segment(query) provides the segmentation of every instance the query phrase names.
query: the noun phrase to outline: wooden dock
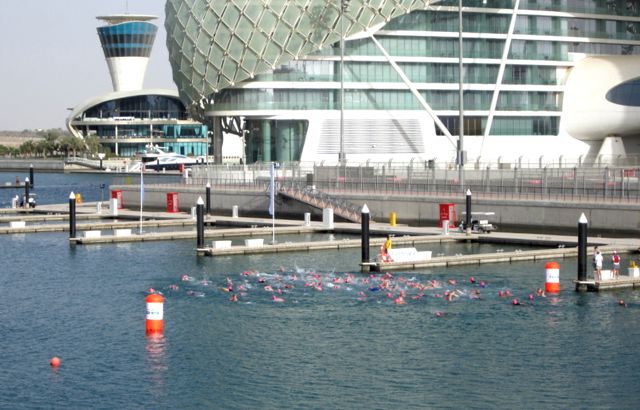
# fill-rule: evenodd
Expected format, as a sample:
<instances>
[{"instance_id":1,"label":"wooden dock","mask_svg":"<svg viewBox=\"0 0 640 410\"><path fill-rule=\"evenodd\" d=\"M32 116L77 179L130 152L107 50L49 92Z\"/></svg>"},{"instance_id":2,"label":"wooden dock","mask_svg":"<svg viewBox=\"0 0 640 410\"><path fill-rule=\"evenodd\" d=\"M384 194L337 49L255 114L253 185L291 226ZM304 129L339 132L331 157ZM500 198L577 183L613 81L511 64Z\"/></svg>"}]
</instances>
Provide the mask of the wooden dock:
<instances>
[{"instance_id":1,"label":"wooden dock","mask_svg":"<svg viewBox=\"0 0 640 410\"><path fill-rule=\"evenodd\" d=\"M435 267L448 267L464 265L479 265L491 263L510 263L514 262L572 258L577 257L577 246L568 247L552 248L532 250L519 250L508 252L485 253L436 257L421 261L399 262L377 262L360 263L362 271L373 271L414 270ZM615 248L618 253L637 253L638 249L637 245L628 245L618 244L614 246L602 246L600 247L603 252L611 251ZM554 239L551 243L556 243Z\"/></svg>"},{"instance_id":2,"label":"wooden dock","mask_svg":"<svg viewBox=\"0 0 640 410\"><path fill-rule=\"evenodd\" d=\"M631 277L622 275L617 279L606 280L598 281L594 280L580 281L575 281L577 291L583 291L598 292L604 290L613 290L633 288L640 288L640 277Z\"/></svg>"},{"instance_id":3,"label":"wooden dock","mask_svg":"<svg viewBox=\"0 0 640 410\"><path fill-rule=\"evenodd\" d=\"M144 232L140 234L133 233L125 236L109 235L101 235L98 237L81 237L69 238L69 242L73 244L84 245L111 243L142 242L149 241L184 240L196 240L197 236L196 229L185 231L161 232ZM219 238L217 239L244 237L267 236L272 234L271 228L238 228L234 229L205 229L204 234L205 238ZM277 234L282 235L310 233L314 232L314 229L310 227L298 226L300 227L280 227L276 228Z\"/></svg>"},{"instance_id":4,"label":"wooden dock","mask_svg":"<svg viewBox=\"0 0 640 410\"><path fill-rule=\"evenodd\" d=\"M304 252L326 250L334 250L358 248L361 247L361 239L343 239L341 240L315 241L307 242L290 242L271 244L264 244L261 246L236 246L218 249L211 247L201 248L197 249L198 255L211 256L222 256L267 253L300 252ZM394 243L398 245L413 246L433 243L452 242L456 241L454 237L426 235L424 236L418 236L394 238ZM369 245L376 248L384 243L385 238L372 238Z\"/></svg>"}]
</instances>

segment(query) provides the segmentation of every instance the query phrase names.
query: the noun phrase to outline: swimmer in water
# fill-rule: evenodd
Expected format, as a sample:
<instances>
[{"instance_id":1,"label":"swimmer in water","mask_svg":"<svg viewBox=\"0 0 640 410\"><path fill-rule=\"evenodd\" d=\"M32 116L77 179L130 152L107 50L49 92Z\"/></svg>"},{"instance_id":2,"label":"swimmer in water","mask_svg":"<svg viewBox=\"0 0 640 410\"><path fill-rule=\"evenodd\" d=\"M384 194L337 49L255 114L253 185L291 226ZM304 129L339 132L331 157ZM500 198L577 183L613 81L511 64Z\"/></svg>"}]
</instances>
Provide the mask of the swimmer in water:
<instances>
[{"instance_id":1,"label":"swimmer in water","mask_svg":"<svg viewBox=\"0 0 640 410\"><path fill-rule=\"evenodd\" d=\"M232 302L238 302L238 296L236 294L232 294L229 300Z\"/></svg>"}]
</instances>

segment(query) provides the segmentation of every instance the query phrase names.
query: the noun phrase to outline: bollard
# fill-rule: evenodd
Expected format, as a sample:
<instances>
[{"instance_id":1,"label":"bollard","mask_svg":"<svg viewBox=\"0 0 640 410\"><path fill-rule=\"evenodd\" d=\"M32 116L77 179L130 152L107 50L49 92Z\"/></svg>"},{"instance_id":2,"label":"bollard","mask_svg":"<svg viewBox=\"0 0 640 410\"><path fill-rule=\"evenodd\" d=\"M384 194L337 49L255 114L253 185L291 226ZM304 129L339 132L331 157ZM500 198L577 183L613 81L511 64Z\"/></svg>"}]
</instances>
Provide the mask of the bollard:
<instances>
[{"instance_id":1,"label":"bollard","mask_svg":"<svg viewBox=\"0 0 640 410\"><path fill-rule=\"evenodd\" d=\"M118 208L119 210L118 199L116 198L111 198L110 201L110 207L111 215L114 216L118 216Z\"/></svg>"},{"instance_id":2,"label":"bollard","mask_svg":"<svg viewBox=\"0 0 640 410\"><path fill-rule=\"evenodd\" d=\"M146 334L163 333L163 310L164 296L154 293L147 296L145 300L146 302Z\"/></svg>"},{"instance_id":3,"label":"bollard","mask_svg":"<svg viewBox=\"0 0 640 410\"><path fill-rule=\"evenodd\" d=\"M18 207L19 201L19 197L18 195L14 195L16 196L12 198L11 207L14 209Z\"/></svg>"},{"instance_id":4,"label":"bollard","mask_svg":"<svg viewBox=\"0 0 640 410\"><path fill-rule=\"evenodd\" d=\"M206 188L206 208L205 210L207 215L210 215L211 213L211 184L208 182L207 181Z\"/></svg>"},{"instance_id":5,"label":"bollard","mask_svg":"<svg viewBox=\"0 0 640 410\"><path fill-rule=\"evenodd\" d=\"M76 236L76 203L75 196L73 192L70 193L69 200L69 237L71 238L75 238Z\"/></svg>"},{"instance_id":6,"label":"bollard","mask_svg":"<svg viewBox=\"0 0 640 410\"><path fill-rule=\"evenodd\" d=\"M578 226L578 250L577 273L577 278L578 282L582 282L587 280L587 234L588 222L586 217L584 213L582 213L579 219Z\"/></svg>"},{"instance_id":7,"label":"bollard","mask_svg":"<svg viewBox=\"0 0 640 410\"><path fill-rule=\"evenodd\" d=\"M30 182L29 178L26 178L25 181L25 186L24 184L25 190L24 203L24 207L27 208L29 207L29 200L30 190L29 192L30 186Z\"/></svg>"},{"instance_id":8,"label":"bollard","mask_svg":"<svg viewBox=\"0 0 640 410\"><path fill-rule=\"evenodd\" d=\"M467 233L471 233L471 210L472 202L471 204L472 195L470 189L467 189L466 194L466 212L465 225Z\"/></svg>"},{"instance_id":9,"label":"bollard","mask_svg":"<svg viewBox=\"0 0 640 410\"><path fill-rule=\"evenodd\" d=\"M389 225L392 226L396 226L397 222L397 213L395 212L391 212L389 216Z\"/></svg>"},{"instance_id":10,"label":"bollard","mask_svg":"<svg viewBox=\"0 0 640 410\"><path fill-rule=\"evenodd\" d=\"M311 215L308 211L307 213L304 213L304 226L310 226L311 224Z\"/></svg>"},{"instance_id":11,"label":"bollard","mask_svg":"<svg viewBox=\"0 0 640 410\"><path fill-rule=\"evenodd\" d=\"M199 249L204 248L204 202L200 196L197 201L196 211L197 227L197 248Z\"/></svg>"},{"instance_id":12,"label":"bollard","mask_svg":"<svg viewBox=\"0 0 640 410\"><path fill-rule=\"evenodd\" d=\"M324 208L323 211L323 228L326 229L333 230L334 228L334 212L333 208Z\"/></svg>"},{"instance_id":13,"label":"bollard","mask_svg":"<svg viewBox=\"0 0 640 410\"><path fill-rule=\"evenodd\" d=\"M449 220L443 220L442 223L442 234L445 235L449 235Z\"/></svg>"},{"instance_id":14,"label":"bollard","mask_svg":"<svg viewBox=\"0 0 640 410\"><path fill-rule=\"evenodd\" d=\"M369 229L370 213L368 208L365 203L361 211L361 243L362 263L368 263L370 259L369 252Z\"/></svg>"},{"instance_id":15,"label":"bollard","mask_svg":"<svg viewBox=\"0 0 640 410\"><path fill-rule=\"evenodd\" d=\"M34 169L33 164L30 164L29 173L29 183L31 188L33 188L34 184Z\"/></svg>"},{"instance_id":16,"label":"bollard","mask_svg":"<svg viewBox=\"0 0 640 410\"><path fill-rule=\"evenodd\" d=\"M234 218L238 218L238 206L236 205L234 205L232 209L232 217Z\"/></svg>"},{"instance_id":17,"label":"bollard","mask_svg":"<svg viewBox=\"0 0 640 410\"><path fill-rule=\"evenodd\" d=\"M560 291L559 273L560 268L559 264L555 262L548 262L545 266L546 277L545 284L545 293L559 293Z\"/></svg>"}]
</instances>

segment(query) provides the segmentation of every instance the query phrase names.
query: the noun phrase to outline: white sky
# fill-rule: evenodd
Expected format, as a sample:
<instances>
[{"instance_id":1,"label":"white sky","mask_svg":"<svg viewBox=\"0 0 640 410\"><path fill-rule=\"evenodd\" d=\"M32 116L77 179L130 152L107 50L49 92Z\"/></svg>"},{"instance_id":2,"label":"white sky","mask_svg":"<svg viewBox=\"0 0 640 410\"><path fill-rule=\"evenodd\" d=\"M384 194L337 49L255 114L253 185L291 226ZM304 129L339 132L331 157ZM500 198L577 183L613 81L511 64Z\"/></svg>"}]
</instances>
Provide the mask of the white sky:
<instances>
[{"instance_id":1,"label":"white sky","mask_svg":"<svg viewBox=\"0 0 640 410\"><path fill-rule=\"evenodd\" d=\"M112 91L112 84L96 30L103 23L94 18L99 15L120 14L128 11L132 14L145 14L159 16L152 23L158 26L158 32L145 76L145 88L164 88L175 89L165 43L164 14L165 0L0 0L0 113L0 130L10 130L64 128L69 107L74 107L89 99Z\"/></svg>"}]
</instances>

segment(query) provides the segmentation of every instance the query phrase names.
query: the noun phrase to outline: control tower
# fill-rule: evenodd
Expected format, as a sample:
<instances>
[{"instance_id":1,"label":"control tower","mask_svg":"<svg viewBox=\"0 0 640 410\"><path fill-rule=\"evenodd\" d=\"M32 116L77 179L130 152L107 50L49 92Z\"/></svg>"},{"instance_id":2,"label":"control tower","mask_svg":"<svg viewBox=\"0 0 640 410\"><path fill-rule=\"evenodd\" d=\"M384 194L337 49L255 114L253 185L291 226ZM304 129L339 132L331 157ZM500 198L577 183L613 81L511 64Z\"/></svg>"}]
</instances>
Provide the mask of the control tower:
<instances>
[{"instance_id":1,"label":"control tower","mask_svg":"<svg viewBox=\"0 0 640 410\"><path fill-rule=\"evenodd\" d=\"M139 90L143 88L144 78L149 58L157 31L157 26L148 22L156 19L156 16L144 15L120 14L121 15L100 16L96 18L108 24L97 28L98 33L109 69L114 91L128 91Z\"/></svg>"}]
</instances>

